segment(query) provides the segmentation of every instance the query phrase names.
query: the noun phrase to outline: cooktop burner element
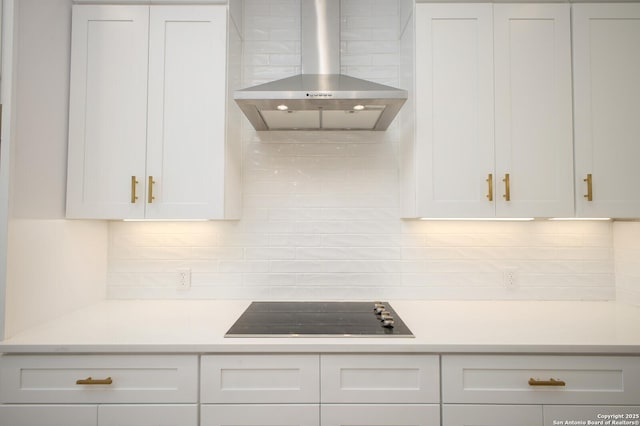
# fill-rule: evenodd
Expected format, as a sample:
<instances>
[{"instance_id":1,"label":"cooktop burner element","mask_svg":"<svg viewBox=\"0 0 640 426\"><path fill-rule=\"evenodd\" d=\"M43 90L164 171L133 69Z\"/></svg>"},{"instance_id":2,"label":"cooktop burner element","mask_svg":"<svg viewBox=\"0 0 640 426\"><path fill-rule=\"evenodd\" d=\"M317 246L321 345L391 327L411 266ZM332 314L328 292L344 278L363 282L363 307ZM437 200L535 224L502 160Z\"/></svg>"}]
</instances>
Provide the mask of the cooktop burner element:
<instances>
[{"instance_id":1,"label":"cooktop burner element","mask_svg":"<svg viewBox=\"0 0 640 426\"><path fill-rule=\"evenodd\" d=\"M387 302L253 302L227 332L224 337L413 337L412 333Z\"/></svg>"}]
</instances>

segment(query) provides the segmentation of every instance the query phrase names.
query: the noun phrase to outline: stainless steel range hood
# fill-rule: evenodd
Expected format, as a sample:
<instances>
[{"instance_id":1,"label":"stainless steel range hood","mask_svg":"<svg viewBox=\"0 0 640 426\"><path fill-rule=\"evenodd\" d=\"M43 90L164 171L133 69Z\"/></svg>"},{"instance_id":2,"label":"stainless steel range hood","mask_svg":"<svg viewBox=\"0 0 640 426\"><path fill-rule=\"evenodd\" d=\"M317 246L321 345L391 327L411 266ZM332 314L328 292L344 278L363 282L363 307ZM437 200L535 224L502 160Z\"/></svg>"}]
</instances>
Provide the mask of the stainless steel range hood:
<instances>
[{"instance_id":1,"label":"stainless steel range hood","mask_svg":"<svg viewBox=\"0 0 640 426\"><path fill-rule=\"evenodd\" d=\"M406 100L408 91L340 74L340 0L301 0L301 30L302 74L236 91L233 97L256 130L386 130Z\"/></svg>"}]
</instances>

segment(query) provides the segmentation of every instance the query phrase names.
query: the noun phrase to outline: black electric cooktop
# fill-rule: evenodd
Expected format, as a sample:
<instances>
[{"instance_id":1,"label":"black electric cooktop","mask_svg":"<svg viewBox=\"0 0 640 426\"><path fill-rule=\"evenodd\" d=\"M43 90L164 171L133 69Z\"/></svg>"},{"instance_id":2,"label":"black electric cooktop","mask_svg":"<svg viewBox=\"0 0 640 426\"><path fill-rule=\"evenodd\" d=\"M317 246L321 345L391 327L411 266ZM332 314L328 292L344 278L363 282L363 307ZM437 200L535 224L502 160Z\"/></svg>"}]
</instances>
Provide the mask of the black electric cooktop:
<instances>
[{"instance_id":1,"label":"black electric cooktop","mask_svg":"<svg viewBox=\"0 0 640 426\"><path fill-rule=\"evenodd\" d=\"M224 337L414 337L413 334L387 302L253 302L227 332Z\"/></svg>"}]
</instances>

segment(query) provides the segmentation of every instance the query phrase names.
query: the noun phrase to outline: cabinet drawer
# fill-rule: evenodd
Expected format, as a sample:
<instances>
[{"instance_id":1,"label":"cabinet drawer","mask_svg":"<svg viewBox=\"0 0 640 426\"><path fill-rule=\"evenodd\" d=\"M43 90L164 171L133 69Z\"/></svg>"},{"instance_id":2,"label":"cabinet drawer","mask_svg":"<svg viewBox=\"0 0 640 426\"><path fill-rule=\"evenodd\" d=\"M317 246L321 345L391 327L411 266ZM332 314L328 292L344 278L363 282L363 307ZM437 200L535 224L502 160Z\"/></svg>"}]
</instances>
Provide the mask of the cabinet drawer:
<instances>
[{"instance_id":1,"label":"cabinet drawer","mask_svg":"<svg viewBox=\"0 0 640 426\"><path fill-rule=\"evenodd\" d=\"M321 410L322 426L385 426L389 425L400 426L440 426L440 409L439 405L383 404L367 405L369 404L356 404L354 405L322 405Z\"/></svg>"},{"instance_id":2,"label":"cabinet drawer","mask_svg":"<svg viewBox=\"0 0 640 426\"><path fill-rule=\"evenodd\" d=\"M447 426L537 426L542 425L543 411L542 405L475 405L443 404L442 409L442 425Z\"/></svg>"},{"instance_id":3,"label":"cabinet drawer","mask_svg":"<svg viewBox=\"0 0 640 426\"><path fill-rule=\"evenodd\" d=\"M49 405L0 405L0 425L7 426L97 426L97 405L63 405L59 406Z\"/></svg>"},{"instance_id":4,"label":"cabinet drawer","mask_svg":"<svg viewBox=\"0 0 640 426\"><path fill-rule=\"evenodd\" d=\"M0 402L5 403L192 403L197 402L197 377L198 365L196 356L132 355L88 355L40 356L7 355L0 358Z\"/></svg>"},{"instance_id":5,"label":"cabinet drawer","mask_svg":"<svg viewBox=\"0 0 640 426\"><path fill-rule=\"evenodd\" d=\"M439 403L439 363L438 356L433 355L322 355L321 360L322 382L321 391L321 403Z\"/></svg>"},{"instance_id":6,"label":"cabinet drawer","mask_svg":"<svg viewBox=\"0 0 640 426\"><path fill-rule=\"evenodd\" d=\"M558 356L461 356L451 355L442 357L442 397L444 403L531 403L554 404L629 404L636 403L640 394L640 357Z\"/></svg>"},{"instance_id":7,"label":"cabinet drawer","mask_svg":"<svg viewBox=\"0 0 640 426\"><path fill-rule=\"evenodd\" d=\"M102 405L98 407L98 426L198 426L198 404L180 405L141 405Z\"/></svg>"},{"instance_id":8,"label":"cabinet drawer","mask_svg":"<svg viewBox=\"0 0 640 426\"><path fill-rule=\"evenodd\" d=\"M319 355L212 355L201 357L201 402L206 403L317 403L319 398Z\"/></svg>"},{"instance_id":9,"label":"cabinet drawer","mask_svg":"<svg viewBox=\"0 0 640 426\"><path fill-rule=\"evenodd\" d=\"M284 425L291 426L319 426L320 415L318 405L308 404L282 405L277 404L267 405L248 405L202 405L201 410L201 426L280 426Z\"/></svg>"}]
</instances>

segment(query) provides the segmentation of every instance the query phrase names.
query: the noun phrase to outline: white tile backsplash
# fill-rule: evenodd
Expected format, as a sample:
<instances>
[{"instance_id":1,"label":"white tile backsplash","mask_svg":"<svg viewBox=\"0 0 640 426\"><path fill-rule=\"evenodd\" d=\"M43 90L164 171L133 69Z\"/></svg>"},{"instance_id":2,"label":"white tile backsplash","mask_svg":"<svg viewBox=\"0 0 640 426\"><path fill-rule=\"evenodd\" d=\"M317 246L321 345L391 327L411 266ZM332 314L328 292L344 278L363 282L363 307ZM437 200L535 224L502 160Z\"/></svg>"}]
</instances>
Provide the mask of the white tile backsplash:
<instances>
[{"instance_id":1,"label":"white tile backsplash","mask_svg":"<svg viewBox=\"0 0 640 426\"><path fill-rule=\"evenodd\" d=\"M617 299L625 303L640 305L640 222L620 222L614 224L615 258L616 290Z\"/></svg>"},{"instance_id":2,"label":"white tile backsplash","mask_svg":"<svg viewBox=\"0 0 640 426\"><path fill-rule=\"evenodd\" d=\"M401 221L398 206L397 123L386 132L254 132L246 122L243 129L244 172L242 220L233 222L162 223L110 222L108 295L114 298L369 299L455 298L462 299L615 299L613 224L605 222L479 222ZM386 84L399 86L399 1L390 0L342 0L343 27L342 66L344 72ZM298 0L246 0L244 11L244 83L248 86L295 74L300 71L299 8ZM622 268L623 290L640 298L639 271L629 265L633 262L616 261L616 268ZM192 288L188 291L176 290L177 268L192 268ZM503 286L503 271L516 270L516 288ZM620 249L624 256L638 257L640 246Z\"/></svg>"}]
</instances>

